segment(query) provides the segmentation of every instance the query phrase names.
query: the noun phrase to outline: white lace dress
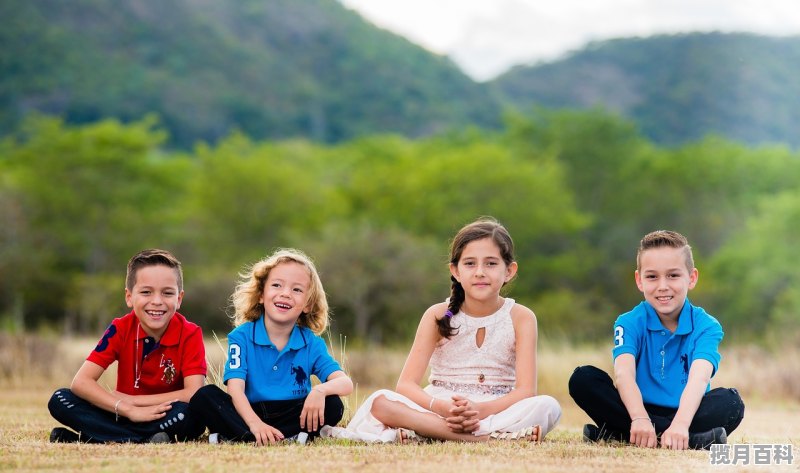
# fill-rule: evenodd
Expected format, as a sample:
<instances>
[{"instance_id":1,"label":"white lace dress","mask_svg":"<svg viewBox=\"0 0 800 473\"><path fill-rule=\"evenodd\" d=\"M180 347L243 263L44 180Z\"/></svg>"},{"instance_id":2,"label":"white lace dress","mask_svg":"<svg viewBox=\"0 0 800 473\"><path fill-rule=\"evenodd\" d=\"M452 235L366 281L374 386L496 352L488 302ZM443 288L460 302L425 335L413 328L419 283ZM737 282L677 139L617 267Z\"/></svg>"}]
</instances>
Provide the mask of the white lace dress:
<instances>
[{"instance_id":1,"label":"white lace dress","mask_svg":"<svg viewBox=\"0 0 800 473\"><path fill-rule=\"evenodd\" d=\"M472 317L461 311L452 317L451 325L458 328L458 333L449 339L442 338L431 355L429 385L424 388L425 392L437 398L448 399L455 393L476 402L483 402L498 398L510 392L515 385L515 337L510 312L515 302L507 297L502 307L492 315L481 317ZM521 400L505 410L481 420L478 428L473 434L478 436L497 431L511 432L539 424L543 435L552 430L560 418L561 410L559 403L550 396L540 395ZM379 390L368 397L355 413L347 427L324 427L321 434L326 436L371 442L391 442L395 440L396 430L381 423L371 413L373 400L381 394L390 400L401 402L420 412L430 412L426 407L420 406L401 394L388 390ZM479 329L484 329L484 340L480 347L476 346Z\"/></svg>"}]
</instances>

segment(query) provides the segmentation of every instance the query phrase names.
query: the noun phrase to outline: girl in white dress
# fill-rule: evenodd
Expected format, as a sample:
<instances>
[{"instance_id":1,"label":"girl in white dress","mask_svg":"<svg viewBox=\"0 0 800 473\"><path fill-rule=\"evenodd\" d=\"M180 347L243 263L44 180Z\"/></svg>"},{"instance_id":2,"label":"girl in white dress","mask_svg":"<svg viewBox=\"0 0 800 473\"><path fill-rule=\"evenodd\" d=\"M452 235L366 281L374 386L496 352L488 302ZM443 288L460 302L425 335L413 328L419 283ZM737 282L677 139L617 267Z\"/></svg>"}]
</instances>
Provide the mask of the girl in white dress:
<instances>
[{"instance_id":1,"label":"girl in white dress","mask_svg":"<svg viewBox=\"0 0 800 473\"><path fill-rule=\"evenodd\" d=\"M561 415L561 408L553 397L537 394L536 350L537 342L537 325L534 313L528 308L500 295L501 288L516 276L517 266L513 256L513 242L506 229L493 218L483 218L462 228L453 240L450 253L451 295L447 301L433 305L422 316L413 344L397 384L396 391L382 390L373 393L358 410L346 428L324 428L322 435L363 441L402 442L430 439L472 441L486 441L492 439L517 439L538 442L555 426ZM431 370L429 384L423 389L420 384L428 365Z\"/></svg>"}]
</instances>

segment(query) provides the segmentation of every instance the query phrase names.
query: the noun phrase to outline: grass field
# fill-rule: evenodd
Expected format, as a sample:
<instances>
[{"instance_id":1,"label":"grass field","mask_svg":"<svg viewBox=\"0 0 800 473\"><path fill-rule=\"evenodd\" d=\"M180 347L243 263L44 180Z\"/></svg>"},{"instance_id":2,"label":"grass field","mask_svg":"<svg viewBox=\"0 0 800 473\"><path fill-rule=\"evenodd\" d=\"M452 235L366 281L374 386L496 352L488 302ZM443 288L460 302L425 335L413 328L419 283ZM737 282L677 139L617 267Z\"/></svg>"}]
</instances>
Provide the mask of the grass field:
<instances>
[{"instance_id":1,"label":"grass field","mask_svg":"<svg viewBox=\"0 0 800 473\"><path fill-rule=\"evenodd\" d=\"M357 471L386 473L390 471L483 472L506 471L576 472L691 471L747 471L741 467L710 466L708 452L675 452L608 445L586 445L581 440L581 426L589 420L574 404L566 392L566 381L575 365L591 363L606 369L610 363L607 350L541 347L539 364L540 391L554 396L561 402L564 413L560 425L538 446L506 442L483 444L440 443L429 445L369 445L322 439L308 446L288 445L260 448L249 445L212 445L202 442L160 445L116 445L50 444L47 440L50 429L56 425L47 412L46 403L53 390L66 384L95 341L83 340L56 342L30 337L4 337L0 343L0 470L27 471L223 471L233 469L244 471ZM730 437L729 443L792 444L796 456L800 454L800 398L795 390L798 377L797 353L787 349L779 354L768 354L751 346L726 352L722 370L714 385L735 385L742 393L748 408L743 423ZM349 351L345 365L357 384L357 391L347 401L351 410L376 387L392 387L403 361L403 354L373 349L368 353ZM792 466L750 467L751 471L798 471L799 459ZM217 364L222 355L215 341L208 343L211 365ZM103 377L104 382L113 386L113 376ZM26 366L25 370L12 369L15 366Z\"/></svg>"}]
</instances>

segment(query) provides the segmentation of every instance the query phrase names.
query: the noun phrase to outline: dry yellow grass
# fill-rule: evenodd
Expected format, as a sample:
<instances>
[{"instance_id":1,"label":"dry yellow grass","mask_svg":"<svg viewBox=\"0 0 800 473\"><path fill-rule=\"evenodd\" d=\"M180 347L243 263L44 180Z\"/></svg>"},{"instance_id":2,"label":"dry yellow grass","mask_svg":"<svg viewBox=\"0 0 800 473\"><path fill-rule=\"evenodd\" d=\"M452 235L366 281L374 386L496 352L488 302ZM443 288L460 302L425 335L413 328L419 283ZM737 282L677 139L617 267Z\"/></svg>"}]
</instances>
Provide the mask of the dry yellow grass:
<instances>
[{"instance_id":1,"label":"dry yellow grass","mask_svg":"<svg viewBox=\"0 0 800 473\"><path fill-rule=\"evenodd\" d=\"M588 419L574 404L566 393L566 381L575 365L593 363L605 369L611 365L608 350L551 347L544 343L540 352L540 391L554 395L562 404L564 414L559 425L541 445L534 446L512 443L473 444L443 443L422 446L368 445L321 439L310 446L284 445L259 449L248 445L211 445L201 442L161 445L80 445L48 444L47 437L50 429L56 425L47 412L46 403L52 390L69 383L72 375L94 344L94 340L72 340L49 344L28 343L35 349L48 348L48 356L42 358L52 367L29 366L28 370L0 378L0 470L31 471L38 470L79 471L220 471L233 468L239 471L357 471L385 473L389 471L486 472L511 471L593 472L670 471L720 471L720 467L710 466L707 452L674 452L626 447L583 444L579 430ZM783 375L776 378L768 376L798 368L785 366L787 351L778 358L753 348L738 348L727 353L720 379L741 389L747 403L746 419L730 438L730 443L793 443L796 456L800 442L800 404L787 393ZM358 390L348 401L353 408L376 387L392 387L404 360L404 354L377 349L366 352L347 352L346 367L358 384ZM219 363L225 354L211 339L207 345L211 364ZM36 357L18 353L13 358L31 363L42 362ZM0 359L7 366L20 366L12 359ZM113 387L113 372L103 378ZM780 471L797 471L796 467L784 467ZM730 377L723 378L726 369Z\"/></svg>"}]
</instances>

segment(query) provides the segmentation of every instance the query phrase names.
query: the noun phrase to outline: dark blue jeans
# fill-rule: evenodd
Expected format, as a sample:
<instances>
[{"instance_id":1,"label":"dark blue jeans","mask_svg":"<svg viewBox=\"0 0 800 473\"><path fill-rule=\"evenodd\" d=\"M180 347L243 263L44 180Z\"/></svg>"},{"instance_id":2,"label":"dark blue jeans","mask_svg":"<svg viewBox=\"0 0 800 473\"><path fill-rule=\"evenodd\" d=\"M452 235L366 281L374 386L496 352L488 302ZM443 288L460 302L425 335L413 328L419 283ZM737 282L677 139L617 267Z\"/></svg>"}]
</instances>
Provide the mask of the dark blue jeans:
<instances>
[{"instance_id":1,"label":"dark blue jeans","mask_svg":"<svg viewBox=\"0 0 800 473\"><path fill-rule=\"evenodd\" d=\"M581 366L576 368L569 381L569 393L579 407L585 411L595 424L614 438L625 440L629 439L631 418L610 376L605 372L593 366ZM743 419L745 405L737 390L732 388L715 388L705 394L701 402L689 428L690 433L705 432L717 427L724 427L728 435L734 431ZM658 435L668 429L678 409L648 404L644 404Z\"/></svg>"},{"instance_id":2,"label":"dark blue jeans","mask_svg":"<svg viewBox=\"0 0 800 473\"><path fill-rule=\"evenodd\" d=\"M234 441L255 442L255 438L247 425L236 410L231 397L215 385L207 385L197 391L190 401L189 413L192 417L205 420L210 432L219 434L225 438ZM319 435L319 431L309 431L300 427L300 415L306 398L292 400L256 402L250 404L254 411L264 422L280 431L287 438L294 436L303 431L307 432L312 440ZM344 411L344 404L338 396L332 395L326 397L324 415L325 425L335 426L342 419Z\"/></svg>"},{"instance_id":3,"label":"dark blue jeans","mask_svg":"<svg viewBox=\"0 0 800 473\"><path fill-rule=\"evenodd\" d=\"M121 416L117 419L115 414L97 407L74 394L70 389L62 388L53 394L48 404L49 411L56 420L80 434L82 442L100 443L111 442L129 442L138 443L145 442L156 433L164 431L172 438L180 441L197 439L206 429L202 423L195 423L188 417L188 402L174 402L164 418L148 422L134 422Z\"/></svg>"}]
</instances>

